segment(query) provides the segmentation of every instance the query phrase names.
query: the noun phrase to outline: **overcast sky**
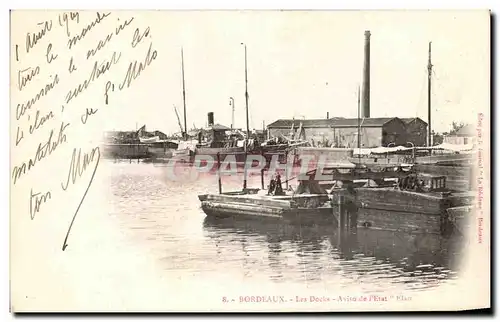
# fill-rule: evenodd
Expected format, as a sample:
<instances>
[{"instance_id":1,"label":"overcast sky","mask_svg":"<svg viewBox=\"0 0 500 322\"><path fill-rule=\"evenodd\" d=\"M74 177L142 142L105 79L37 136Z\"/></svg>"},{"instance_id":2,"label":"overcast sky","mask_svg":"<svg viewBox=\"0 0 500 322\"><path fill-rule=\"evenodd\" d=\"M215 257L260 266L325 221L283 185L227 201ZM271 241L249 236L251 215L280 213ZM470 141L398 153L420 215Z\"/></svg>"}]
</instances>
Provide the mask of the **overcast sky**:
<instances>
[{"instance_id":1,"label":"overcast sky","mask_svg":"<svg viewBox=\"0 0 500 322\"><path fill-rule=\"evenodd\" d=\"M157 59L147 68L128 90L112 97L107 107L110 117L103 121L105 129L133 129L146 123L148 130L158 129L168 133L177 132L179 128L173 106L177 106L182 120L182 92L180 48L184 49L187 119L188 127L206 125L208 112L214 111L216 122L229 126L231 122L231 109L228 97L234 97L236 108L236 127L245 127L244 47L239 43L245 42L248 52L248 79L250 128L259 128L280 118L325 118L327 112L333 117L357 117L357 87L362 81L364 30L371 30L371 117L419 117L427 121L427 77L428 41L433 43L433 128L439 131L447 131L452 121L475 122L477 111L489 107L489 38L489 16L487 11L418 11L410 12L398 11L372 12L342 11L288 12L268 11L144 12L136 15L128 35L117 37L107 46L109 50L129 45L133 29L150 27L153 46L158 52ZM102 28L114 28L119 17L122 21L133 14L119 11L101 23ZM123 78L130 59L124 51L120 66L114 67L111 75ZM92 31L92 38L84 39L75 50L86 49L95 46L99 35L97 31ZM142 59L150 44L142 44L134 50L133 59ZM101 102L103 83L92 89ZM95 57L101 60L110 55L103 52ZM61 59L61 68L67 69L67 61ZM91 88L85 102L91 105ZM89 13L87 23L96 15Z\"/></svg>"}]
</instances>

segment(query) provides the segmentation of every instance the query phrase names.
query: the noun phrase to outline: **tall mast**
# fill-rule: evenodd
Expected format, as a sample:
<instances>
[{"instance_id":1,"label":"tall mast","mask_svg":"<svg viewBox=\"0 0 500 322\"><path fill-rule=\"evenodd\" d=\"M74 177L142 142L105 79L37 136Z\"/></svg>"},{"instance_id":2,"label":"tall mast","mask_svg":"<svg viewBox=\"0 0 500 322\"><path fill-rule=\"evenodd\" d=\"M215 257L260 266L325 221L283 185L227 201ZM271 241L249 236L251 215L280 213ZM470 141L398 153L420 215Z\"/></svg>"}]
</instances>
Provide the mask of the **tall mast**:
<instances>
[{"instance_id":1,"label":"tall mast","mask_svg":"<svg viewBox=\"0 0 500 322\"><path fill-rule=\"evenodd\" d=\"M246 127L247 127L246 131L247 133L245 143L245 159L244 176L243 189L245 190L247 187L247 167L246 165L248 149L248 140L250 139L249 122L249 118L248 103L249 97L248 92L248 88L247 67L247 49L246 44L242 43L241 44L244 45L245 62L245 90L246 112Z\"/></svg>"},{"instance_id":2,"label":"tall mast","mask_svg":"<svg viewBox=\"0 0 500 322\"><path fill-rule=\"evenodd\" d=\"M358 83L358 129L357 146L359 150L361 146L360 143L360 87ZM358 152L359 154L359 151Z\"/></svg>"},{"instance_id":3,"label":"tall mast","mask_svg":"<svg viewBox=\"0 0 500 322\"><path fill-rule=\"evenodd\" d=\"M234 119L235 107L234 98L232 97L228 98L230 99L230 105L232 109L231 125L231 129L233 129L235 121Z\"/></svg>"},{"instance_id":4,"label":"tall mast","mask_svg":"<svg viewBox=\"0 0 500 322\"><path fill-rule=\"evenodd\" d=\"M248 103L249 99L248 88L247 66L247 49L246 44L242 44L244 45L245 55L245 90L246 110L246 121L247 139L251 138L250 137L249 124L249 110Z\"/></svg>"},{"instance_id":5,"label":"tall mast","mask_svg":"<svg viewBox=\"0 0 500 322\"><path fill-rule=\"evenodd\" d=\"M174 104L174 109L177 117L178 123L179 126L181 130L181 134L185 133L184 132L183 127L182 127L180 119L176 106Z\"/></svg>"},{"instance_id":6,"label":"tall mast","mask_svg":"<svg viewBox=\"0 0 500 322\"><path fill-rule=\"evenodd\" d=\"M428 73L428 124L428 146L432 146L432 140L431 119L431 87L432 71L431 52L431 43L433 42L429 42L428 55L428 67L427 65Z\"/></svg>"},{"instance_id":7,"label":"tall mast","mask_svg":"<svg viewBox=\"0 0 500 322\"><path fill-rule=\"evenodd\" d=\"M181 49L181 57L182 77L182 84L183 98L184 118L184 138L187 139L187 125L186 106L186 99L185 86L184 69L183 50L182 46Z\"/></svg>"}]
</instances>

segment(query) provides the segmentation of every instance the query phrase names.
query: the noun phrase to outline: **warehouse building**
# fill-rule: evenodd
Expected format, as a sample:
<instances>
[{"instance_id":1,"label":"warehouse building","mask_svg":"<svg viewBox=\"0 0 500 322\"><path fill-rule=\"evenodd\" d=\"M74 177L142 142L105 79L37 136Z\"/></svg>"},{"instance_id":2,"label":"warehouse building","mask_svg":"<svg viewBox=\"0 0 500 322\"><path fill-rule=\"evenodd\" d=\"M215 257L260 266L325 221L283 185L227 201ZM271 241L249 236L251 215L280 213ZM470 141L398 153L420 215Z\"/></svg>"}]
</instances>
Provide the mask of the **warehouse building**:
<instances>
[{"instance_id":1,"label":"warehouse building","mask_svg":"<svg viewBox=\"0 0 500 322\"><path fill-rule=\"evenodd\" d=\"M359 138L361 147L366 148L393 145L406 145L410 142L415 146L425 146L426 142L426 134L427 124L419 118L403 119L393 117L391 118L366 118L360 120L356 118L339 118L299 120L291 119L281 119L269 124L267 128L269 137L283 136L288 137L292 136L297 139L302 139L310 142L313 146L320 147L334 147L353 148L358 146L358 127L360 130Z\"/></svg>"},{"instance_id":2,"label":"warehouse building","mask_svg":"<svg viewBox=\"0 0 500 322\"><path fill-rule=\"evenodd\" d=\"M402 118L402 121L406 124L407 141L412 143L416 146L427 146L427 123L421 119L417 117L413 118Z\"/></svg>"},{"instance_id":3,"label":"warehouse building","mask_svg":"<svg viewBox=\"0 0 500 322\"><path fill-rule=\"evenodd\" d=\"M472 125L468 124L470 125L466 125L457 131L456 133L444 135L443 139L444 143L460 145L476 144L476 128Z\"/></svg>"}]
</instances>

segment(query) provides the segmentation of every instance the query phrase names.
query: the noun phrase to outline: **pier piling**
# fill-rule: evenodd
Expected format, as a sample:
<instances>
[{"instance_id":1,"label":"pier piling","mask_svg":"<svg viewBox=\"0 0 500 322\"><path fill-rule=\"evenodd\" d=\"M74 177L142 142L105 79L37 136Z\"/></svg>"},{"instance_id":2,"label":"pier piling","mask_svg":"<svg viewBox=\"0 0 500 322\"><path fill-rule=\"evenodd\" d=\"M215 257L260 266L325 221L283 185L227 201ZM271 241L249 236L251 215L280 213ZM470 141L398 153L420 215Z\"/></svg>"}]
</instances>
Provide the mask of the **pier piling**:
<instances>
[{"instance_id":1,"label":"pier piling","mask_svg":"<svg viewBox=\"0 0 500 322\"><path fill-rule=\"evenodd\" d=\"M337 219L339 232L349 231L357 226L357 217L356 213L352 211L351 203L350 201L346 201L345 196L339 195L338 200L338 212Z\"/></svg>"},{"instance_id":2,"label":"pier piling","mask_svg":"<svg viewBox=\"0 0 500 322\"><path fill-rule=\"evenodd\" d=\"M285 168L285 176L286 190L290 189L289 188L288 177L288 150L286 150L285 153L285 163L286 161Z\"/></svg>"},{"instance_id":3,"label":"pier piling","mask_svg":"<svg viewBox=\"0 0 500 322\"><path fill-rule=\"evenodd\" d=\"M245 150L245 154L244 171L244 175L243 186L243 190L244 192L247 188L247 153Z\"/></svg>"},{"instance_id":4,"label":"pier piling","mask_svg":"<svg viewBox=\"0 0 500 322\"><path fill-rule=\"evenodd\" d=\"M264 189L264 166L261 170L261 187L263 191ZM263 158L264 156L264 152L262 149L261 154Z\"/></svg>"},{"instance_id":5,"label":"pier piling","mask_svg":"<svg viewBox=\"0 0 500 322\"><path fill-rule=\"evenodd\" d=\"M345 203L344 196L339 195L338 202L339 219L338 223L338 227L340 231L343 231L345 229L346 225L346 215L345 206L344 201Z\"/></svg>"},{"instance_id":6,"label":"pier piling","mask_svg":"<svg viewBox=\"0 0 500 322\"><path fill-rule=\"evenodd\" d=\"M221 166L220 157L220 153L217 153L217 170L218 184L219 194L222 194L222 185L220 171L220 164Z\"/></svg>"}]
</instances>

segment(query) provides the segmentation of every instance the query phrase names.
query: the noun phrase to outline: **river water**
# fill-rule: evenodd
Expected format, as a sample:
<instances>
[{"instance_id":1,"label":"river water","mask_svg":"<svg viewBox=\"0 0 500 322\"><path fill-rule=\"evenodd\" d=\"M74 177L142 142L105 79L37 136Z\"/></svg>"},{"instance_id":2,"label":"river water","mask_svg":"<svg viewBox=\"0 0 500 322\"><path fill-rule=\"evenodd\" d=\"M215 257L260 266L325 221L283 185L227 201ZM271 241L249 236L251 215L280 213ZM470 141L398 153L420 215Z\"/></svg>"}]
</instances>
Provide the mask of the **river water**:
<instances>
[{"instance_id":1,"label":"river water","mask_svg":"<svg viewBox=\"0 0 500 322\"><path fill-rule=\"evenodd\" d=\"M206 287L225 285L235 285L224 290L230 298L248 294L240 294L238 286L258 284L258 289L280 290L287 295L294 296L306 287L309 294L322 296L326 293L359 294L402 294L408 297L426 290L430 290L455 283L459 274L462 247L460 238L443 238L433 235L412 235L359 228L355 234L341 234L333 227L302 227L257 221L209 220L201 210L197 195L204 193L214 193L218 192L216 176L207 174L195 180L173 181L167 177L167 167L153 164L105 161L110 185L107 198L111 204L110 220L124 233L128 241L145 253L158 269L159 274L185 281L202 281ZM223 177L223 191L241 189L241 178ZM248 187L260 187L260 176L251 176Z\"/></svg>"}]
</instances>

